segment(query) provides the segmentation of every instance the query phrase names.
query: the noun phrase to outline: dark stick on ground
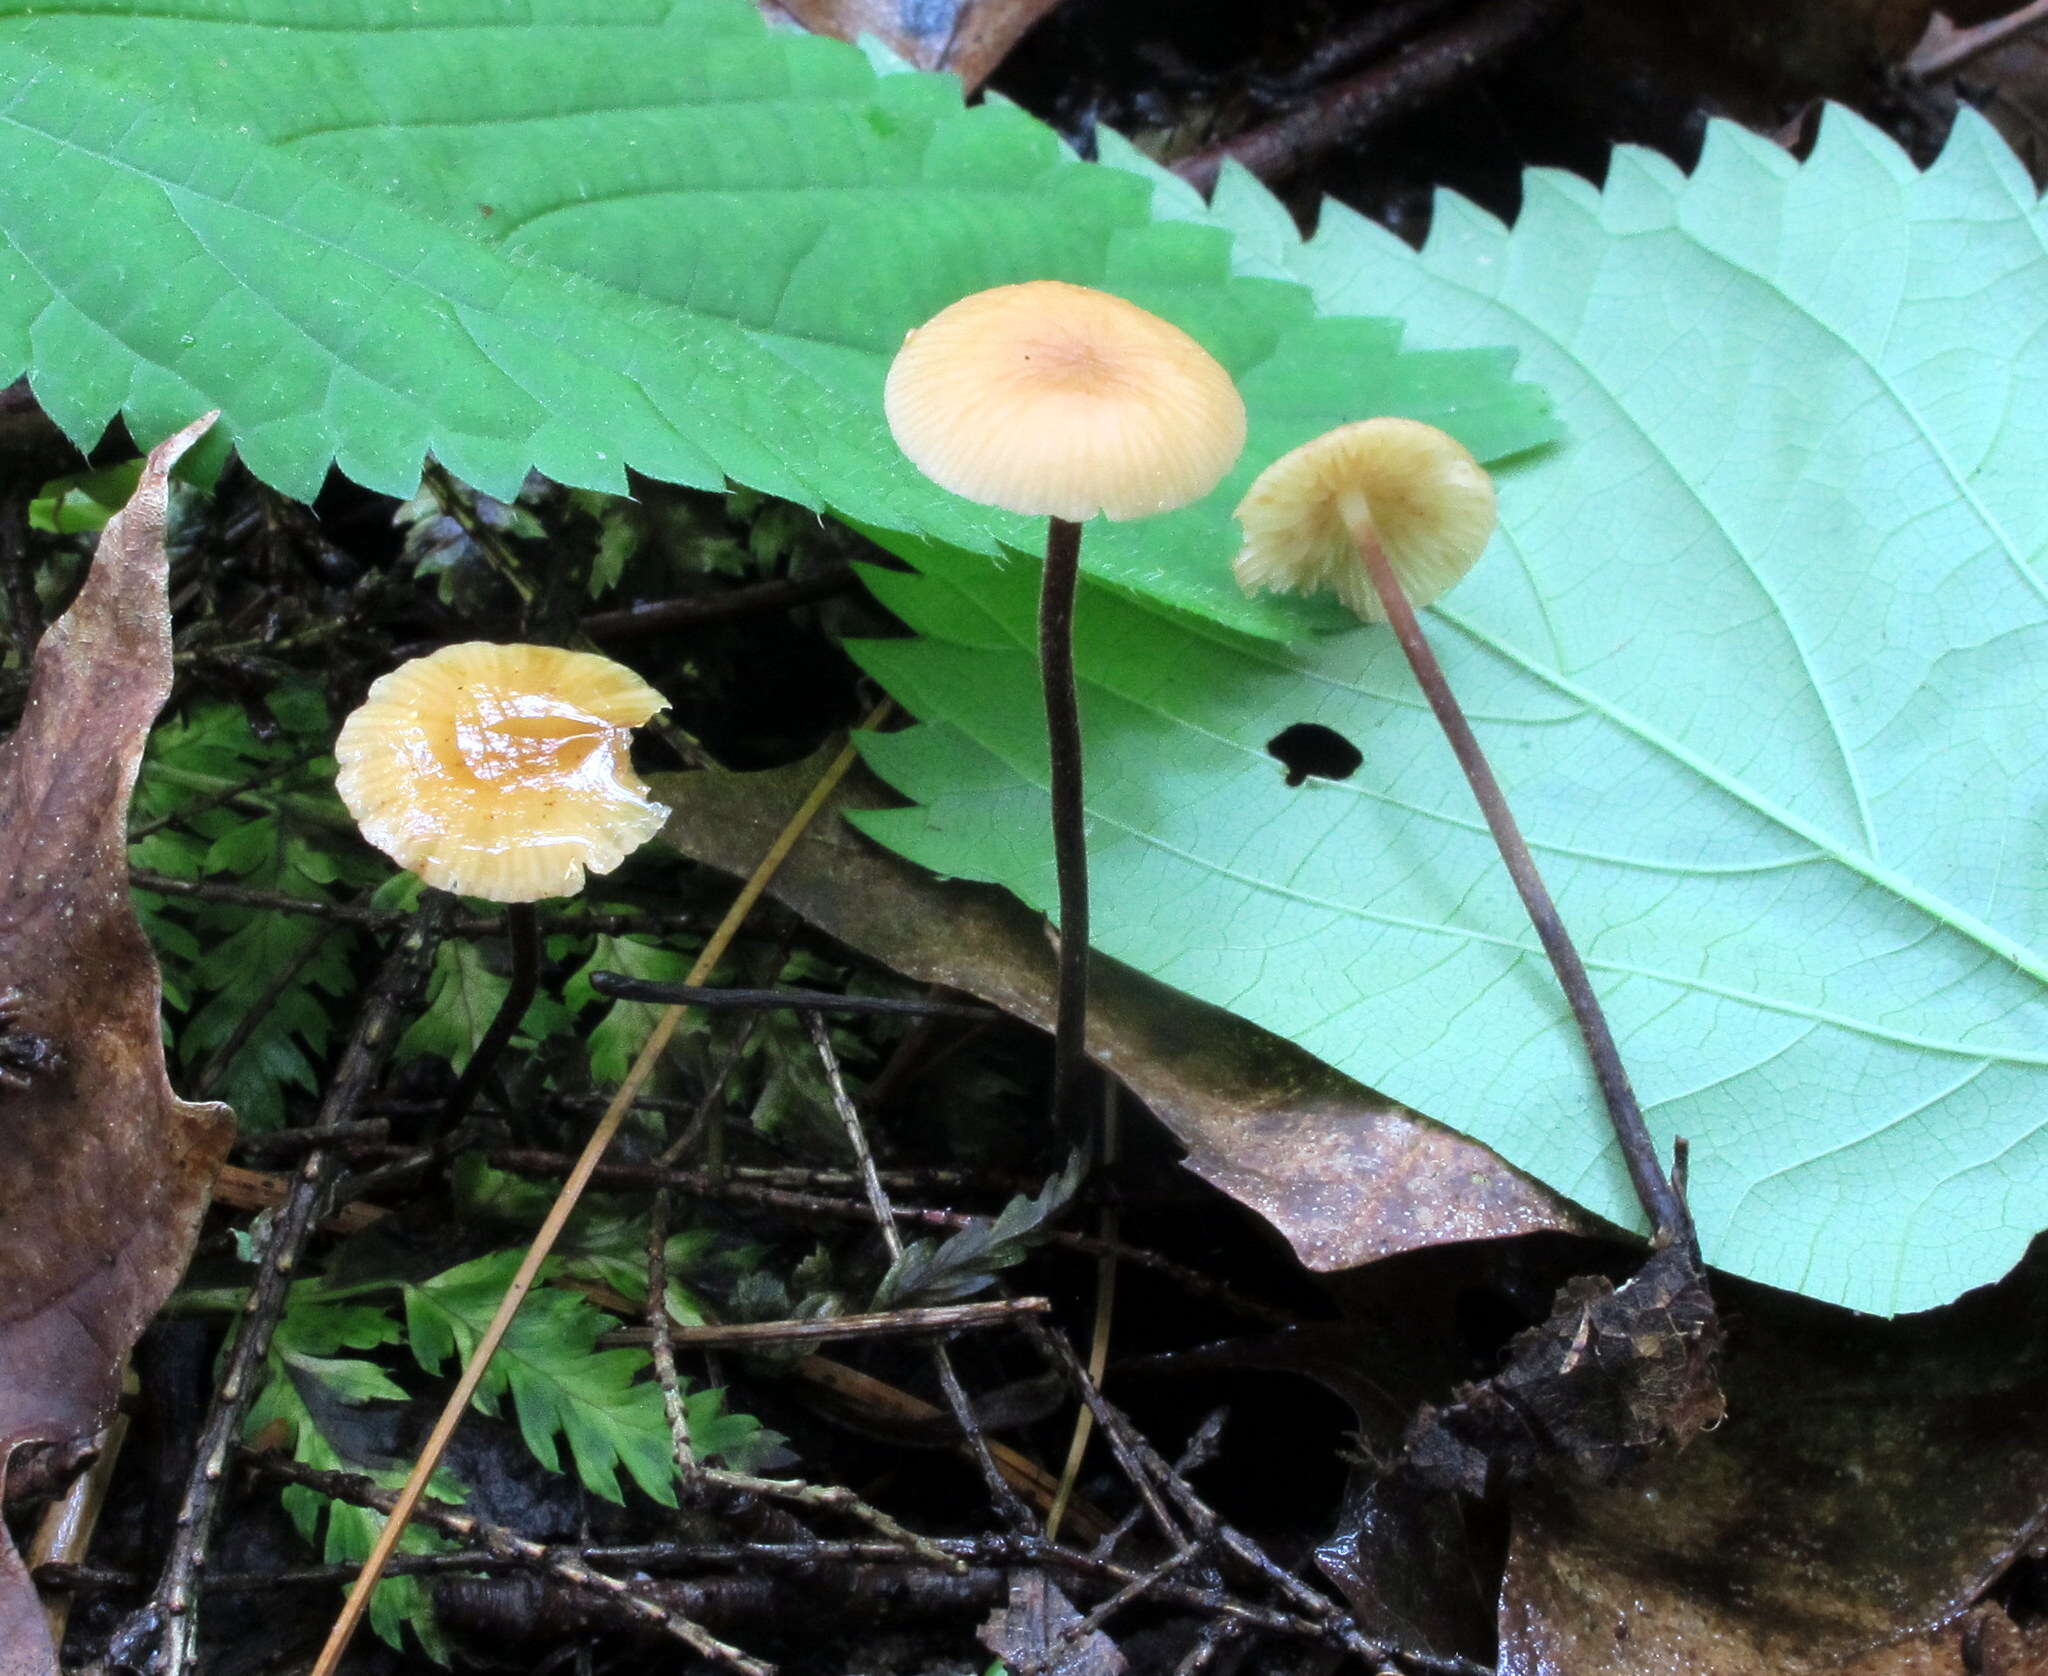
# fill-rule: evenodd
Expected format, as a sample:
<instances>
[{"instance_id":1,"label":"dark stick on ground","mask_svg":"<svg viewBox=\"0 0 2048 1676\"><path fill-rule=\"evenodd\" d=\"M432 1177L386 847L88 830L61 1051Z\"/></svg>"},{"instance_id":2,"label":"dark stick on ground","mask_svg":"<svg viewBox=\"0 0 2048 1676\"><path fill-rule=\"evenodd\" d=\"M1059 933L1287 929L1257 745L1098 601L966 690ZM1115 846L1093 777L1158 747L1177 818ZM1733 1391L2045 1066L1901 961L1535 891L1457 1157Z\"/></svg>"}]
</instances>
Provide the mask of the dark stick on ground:
<instances>
[{"instance_id":1,"label":"dark stick on ground","mask_svg":"<svg viewBox=\"0 0 2048 1676\"><path fill-rule=\"evenodd\" d=\"M915 998L869 997L801 989L748 989L696 986L634 978L622 973L599 971L590 974L590 987L600 995L618 1000L733 1010L780 1010L840 1014L862 1014L919 1017L933 1016L992 1021L1006 1016L998 1009L979 1004Z\"/></svg>"},{"instance_id":2,"label":"dark stick on ground","mask_svg":"<svg viewBox=\"0 0 2048 1676\"><path fill-rule=\"evenodd\" d=\"M1490 766L1385 555L1375 540L1361 540L1358 545L1382 606L1414 674L1454 752L1573 1012L1587 1049L1635 1191L1652 1228L1653 1244L1660 1248L1680 1240L1696 1254L1697 1245L1688 1208L1663 1171L1605 1015L1582 960L1565 927Z\"/></svg>"},{"instance_id":3,"label":"dark stick on ground","mask_svg":"<svg viewBox=\"0 0 2048 1676\"><path fill-rule=\"evenodd\" d=\"M614 642L665 634L680 628L789 609L859 591L858 574L849 566L792 578L779 578L714 593L705 593L590 614L578 626L594 640Z\"/></svg>"},{"instance_id":4,"label":"dark stick on ground","mask_svg":"<svg viewBox=\"0 0 2048 1676\"><path fill-rule=\"evenodd\" d=\"M303 1158L289 1194L272 1219L254 1283L244 1304L241 1327L201 1432L166 1564L150 1602L127 1620L110 1643L108 1665L145 1669L157 1676L186 1676L197 1656L199 1583L218 1513L224 1472L249 1406L262 1382L260 1377L290 1284L325 1197L337 1154L318 1148ZM421 982L439 938L445 910L429 906L399 939L369 992L315 1121L323 1129L349 1121L375 1084L396 1035L404 1007Z\"/></svg>"},{"instance_id":5,"label":"dark stick on ground","mask_svg":"<svg viewBox=\"0 0 2048 1676\"><path fill-rule=\"evenodd\" d=\"M1299 1617L1221 1596L1217 1591L1164 1579L1026 1537L996 1535L941 1539L933 1544L947 1563L942 1566L896 1544L872 1540L550 1545L546 1552L596 1568L613 1567L657 1574L702 1570L814 1574L820 1566L888 1566L897 1571L957 1575L965 1565L1032 1566L1063 1572L1082 1585L1076 1592L1127 1590L1142 1580L1154 1600L1199 1614L1238 1633L1260 1630L1298 1640L1319 1638L1316 1626ZM446 1553L394 1555L385 1576L437 1576L455 1572L532 1572L537 1564L530 1556L474 1543ZM284 1587L337 1587L353 1581L357 1568L347 1565L308 1565L274 1571L221 1573L206 1577L201 1585L207 1594L260 1593ZM384 1496L363 1478L302 1468L276 1455L244 1456L268 1475L294 1478L347 1504L375 1507L370 1495ZM77 1593L137 1589L144 1583L135 1573L102 1566L51 1564L36 1569L38 1586Z\"/></svg>"},{"instance_id":6,"label":"dark stick on ground","mask_svg":"<svg viewBox=\"0 0 2048 1676\"><path fill-rule=\"evenodd\" d=\"M903 1337L1014 1325L1018 1314L1043 1314L1051 1309L1050 1301L1039 1296L989 1302L934 1306L831 1317L677 1327L671 1324L665 1329L671 1358L675 1348L758 1348L773 1345ZM620 1330L602 1335L605 1345L652 1343L659 1352L663 1330L652 1321L652 1309L648 1328Z\"/></svg>"},{"instance_id":7,"label":"dark stick on ground","mask_svg":"<svg viewBox=\"0 0 2048 1676\"><path fill-rule=\"evenodd\" d=\"M478 1042L437 1123L442 1134L454 1128L464 1118L523 1019L537 992L541 960L541 941L536 909L530 901L506 905L505 926L511 949L510 986L483 1037Z\"/></svg>"},{"instance_id":8,"label":"dark stick on ground","mask_svg":"<svg viewBox=\"0 0 2048 1676\"><path fill-rule=\"evenodd\" d=\"M672 1453L679 1472L687 1479L697 1468L698 1463L689 1424L680 1374L676 1363L673 1325L668 1307L669 1274L667 1260L673 1192L665 1183L652 1194L646 1243L647 1265L647 1290L643 1308L656 1383L660 1389L671 1436Z\"/></svg>"},{"instance_id":9,"label":"dark stick on ground","mask_svg":"<svg viewBox=\"0 0 2048 1676\"><path fill-rule=\"evenodd\" d=\"M131 867L130 882L136 889L164 895L330 920L382 930L394 930L410 921L410 912L245 887L213 878L187 879ZM540 931L621 935L703 934L712 930L715 920L695 914L565 912L537 915ZM444 935L468 939L501 936L505 929L502 915L459 919L448 927ZM148 829L131 829L130 840L162 823L152 823Z\"/></svg>"},{"instance_id":10,"label":"dark stick on ground","mask_svg":"<svg viewBox=\"0 0 2048 1676\"><path fill-rule=\"evenodd\" d=\"M1049 751L1052 827L1059 905L1059 964L1054 1040L1053 1121L1060 1128L1078 1119L1077 1098L1085 1063L1089 922L1082 742L1072 644L1082 526L1056 518L1049 520L1038 630Z\"/></svg>"},{"instance_id":11,"label":"dark stick on ground","mask_svg":"<svg viewBox=\"0 0 2048 1676\"><path fill-rule=\"evenodd\" d=\"M523 1538L505 1527L422 1500L413 1508L413 1521L465 1542L476 1543L498 1558L549 1577L605 1603L610 1610L633 1623L652 1628L683 1642L701 1656L747 1676L774 1676L774 1666L752 1658L714 1636L678 1612L645 1598L633 1585L599 1572L576 1556ZM397 1505L399 1493L382 1490L358 1475L317 1471L275 1455L248 1453L244 1457L269 1476L305 1486L388 1515Z\"/></svg>"},{"instance_id":12,"label":"dark stick on ground","mask_svg":"<svg viewBox=\"0 0 2048 1676\"><path fill-rule=\"evenodd\" d=\"M1442 30L1401 49L1395 56L1323 89L1299 109L1174 163L1175 172L1204 193L1213 188L1225 161L1235 161L1267 182L1286 178L1371 129L1396 119L1464 82L1560 19L1570 8L1570 0L1491 0Z\"/></svg>"},{"instance_id":13,"label":"dark stick on ground","mask_svg":"<svg viewBox=\"0 0 2048 1676\"><path fill-rule=\"evenodd\" d=\"M1377 59L1408 41L1426 27L1458 9L1461 0L1382 0L1354 21L1314 43L1305 56L1282 75L1251 83L1252 94L1277 103L1286 98L1310 96L1321 84L1363 62Z\"/></svg>"}]
</instances>

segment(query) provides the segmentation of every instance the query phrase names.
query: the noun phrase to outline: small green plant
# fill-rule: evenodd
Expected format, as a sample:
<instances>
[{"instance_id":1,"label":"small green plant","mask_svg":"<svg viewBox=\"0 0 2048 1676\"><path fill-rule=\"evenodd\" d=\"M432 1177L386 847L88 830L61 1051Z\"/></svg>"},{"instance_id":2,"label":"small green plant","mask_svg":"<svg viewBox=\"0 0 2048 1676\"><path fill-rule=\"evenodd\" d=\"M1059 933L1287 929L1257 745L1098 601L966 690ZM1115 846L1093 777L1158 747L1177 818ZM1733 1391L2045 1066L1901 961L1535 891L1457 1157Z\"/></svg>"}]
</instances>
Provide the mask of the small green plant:
<instances>
[{"instance_id":1,"label":"small green plant","mask_svg":"<svg viewBox=\"0 0 2048 1676\"><path fill-rule=\"evenodd\" d=\"M394 1353L406 1352L414 1374L439 1375L472 1344L521 1254L517 1249L490 1253L414 1282L303 1280L292 1286L266 1362L266 1381L245 1422L245 1436L266 1446L284 1445L305 1466L363 1474L394 1490L405 1478L407 1461L396 1452L395 1407L409 1396ZM597 1349L597 1339L619 1322L581 1292L548 1286L528 1300L476 1401L478 1409L510 1419L533 1457L549 1472L571 1469L590 1493L617 1503L629 1485L664 1506L676 1505L676 1469L660 1393L647 1379L644 1352ZM697 1458L748 1471L776 1452L781 1440L750 1416L726 1412L722 1390L698 1387L684 1396ZM300 1533L332 1562L360 1563L383 1524L382 1516L291 1485L281 1496ZM375 1631L395 1647L409 1625L427 1653L445 1662L445 1649L422 1580L403 1576L379 1583L370 1614ZM597 1207L583 1224L575 1248L553 1265L561 1277L628 1278L607 1256L646 1241L645 1219L621 1219ZM495 1191L498 1209L506 1208L508 1179L466 1160L461 1174L472 1202ZM670 1243L670 1262L680 1277L706 1250L707 1236L684 1234ZM412 1526L400 1545L405 1552L430 1552L447 1546L431 1533ZM463 1487L447 1474L437 1474L431 1494L459 1504ZM670 1302L689 1307L689 1295L679 1278Z\"/></svg>"}]
</instances>

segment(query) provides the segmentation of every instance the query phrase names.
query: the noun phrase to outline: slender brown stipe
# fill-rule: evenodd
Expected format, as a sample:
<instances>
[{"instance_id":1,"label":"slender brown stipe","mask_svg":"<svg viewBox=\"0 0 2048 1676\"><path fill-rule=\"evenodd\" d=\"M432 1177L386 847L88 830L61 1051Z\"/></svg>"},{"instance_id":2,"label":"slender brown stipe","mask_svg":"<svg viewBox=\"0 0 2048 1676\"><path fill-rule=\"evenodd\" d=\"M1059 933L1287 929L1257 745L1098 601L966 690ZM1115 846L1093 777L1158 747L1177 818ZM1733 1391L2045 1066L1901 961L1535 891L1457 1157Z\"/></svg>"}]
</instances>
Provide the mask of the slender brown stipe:
<instances>
[{"instance_id":1,"label":"slender brown stipe","mask_svg":"<svg viewBox=\"0 0 2048 1676\"><path fill-rule=\"evenodd\" d=\"M1693 1226L1686 1205L1663 1171L1603 1011L1578 952L1562 922L1497 781L1369 522L1351 530L1383 609L1422 690L1451 745L1569 1003L1589 1054L1637 1196L1653 1226L1653 1244L1661 1248L1681 1238L1697 1253Z\"/></svg>"},{"instance_id":2,"label":"slender brown stipe","mask_svg":"<svg viewBox=\"0 0 2048 1676\"><path fill-rule=\"evenodd\" d=\"M1049 523L1038 627L1049 749L1053 844L1057 874L1059 935L1059 970L1055 1026L1053 1115L1057 1123L1074 1118L1085 1053L1089 918L1082 741L1072 647L1072 635L1081 535L1081 525L1054 517Z\"/></svg>"},{"instance_id":3,"label":"slender brown stipe","mask_svg":"<svg viewBox=\"0 0 2048 1676\"><path fill-rule=\"evenodd\" d=\"M537 912L532 902L513 902L506 906L505 923L511 950L510 986L483 1037L479 1040L438 1121L441 1133L451 1129L467 1114L532 1003L537 990L541 963L541 942Z\"/></svg>"}]
</instances>

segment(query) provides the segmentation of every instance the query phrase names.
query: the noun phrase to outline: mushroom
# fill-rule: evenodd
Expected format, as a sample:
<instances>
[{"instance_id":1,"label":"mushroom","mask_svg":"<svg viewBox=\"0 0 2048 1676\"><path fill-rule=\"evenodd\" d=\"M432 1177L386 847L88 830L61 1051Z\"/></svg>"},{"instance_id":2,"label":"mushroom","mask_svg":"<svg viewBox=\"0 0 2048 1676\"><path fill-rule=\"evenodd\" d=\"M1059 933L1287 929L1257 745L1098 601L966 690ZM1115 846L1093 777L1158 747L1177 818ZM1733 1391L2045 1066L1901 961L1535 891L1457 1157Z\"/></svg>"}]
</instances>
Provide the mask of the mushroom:
<instances>
[{"instance_id":1,"label":"mushroom","mask_svg":"<svg viewBox=\"0 0 2048 1676\"><path fill-rule=\"evenodd\" d=\"M665 706L662 696L624 667L601 656L544 646L467 642L410 661L374 682L365 702L346 719L336 744L337 790L368 840L431 887L506 904L513 982L497 1015L474 1051L441 1120L450 1125L464 1113L532 999L538 976L539 939L535 900L580 892L587 872L606 873L662 828L666 814L630 769L630 730Z\"/></svg>"},{"instance_id":2,"label":"mushroom","mask_svg":"<svg viewBox=\"0 0 2048 1676\"><path fill-rule=\"evenodd\" d=\"M1426 607L1446 592L1476 564L1496 524L1496 496L1488 474L1459 442L1437 428L1404 418L1379 417L1338 427L1280 457L1261 474L1236 509L1246 539L1233 567L1243 589L1304 592L1331 590L1346 607L1368 623L1388 620L1361 552L1369 540L1383 550L1410 604Z\"/></svg>"},{"instance_id":3,"label":"mushroom","mask_svg":"<svg viewBox=\"0 0 2048 1676\"><path fill-rule=\"evenodd\" d=\"M1336 428L1277 459L1257 478L1236 509L1245 538L1233 570L1247 593L1262 588L1302 591L1328 588L1363 621L1389 623L1462 769L1575 1016L1637 1193L1660 1249L1678 1240L1695 1249L1692 1224L1682 1198L1665 1175L1596 993L1488 762L1421 628L1414 606L1438 599L1475 564L1493 532L1497 505L1490 478L1463 446L1437 428L1400 418L1374 418Z\"/></svg>"},{"instance_id":4,"label":"mushroom","mask_svg":"<svg viewBox=\"0 0 2048 1676\"><path fill-rule=\"evenodd\" d=\"M940 486L977 503L1049 519L1039 617L1039 647L1049 747L1053 841L1058 882L1060 946L1053 1105L1056 1118L1071 1112L1084 1048L1088 922L1081 737L1072 659L1072 624L1082 523L1100 514L1116 522L1175 510L1209 494L1237 459L1245 442L1245 408L1227 372L1185 332L1118 296L1059 281L1041 279L968 295L908 334L888 373L884 405L892 434L912 463Z\"/></svg>"}]
</instances>

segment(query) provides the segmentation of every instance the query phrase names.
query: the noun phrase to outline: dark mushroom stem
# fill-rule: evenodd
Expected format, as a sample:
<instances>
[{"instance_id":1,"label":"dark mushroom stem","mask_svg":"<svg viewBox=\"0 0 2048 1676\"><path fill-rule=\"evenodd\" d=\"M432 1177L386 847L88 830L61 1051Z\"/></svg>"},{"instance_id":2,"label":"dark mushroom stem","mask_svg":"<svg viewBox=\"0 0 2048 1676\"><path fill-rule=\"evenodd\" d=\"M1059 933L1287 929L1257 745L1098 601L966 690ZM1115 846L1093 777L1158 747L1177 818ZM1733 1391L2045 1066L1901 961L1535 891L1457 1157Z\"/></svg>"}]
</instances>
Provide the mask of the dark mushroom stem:
<instances>
[{"instance_id":1,"label":"dark mushroom stem","mask_svg":"<svg viewBox=\"0 0 2048 1676\"><path fill-rule=\"evenodd\" d=\"M532 902L507 904L505 918L511 957L510 985L498 1009L474 1051L438 1119L438 1129L445 1134L465 1117L526 1013L536 994L541 964L541 943L537 912Z\"/></svg>"},{"instance_id":2,"label":"dark mushroom stem","mask_svg":"<svg viewBox=\"0 0 2048 1676\"><path fill-rule=\"evenodd\" d=\"M1354 524L1352 533L1382 606L1414 674L1454 752L1569 1003L1587 1049L1638 1200L1651 1223L1653 1245L1660 1249L1681 1240L1697 1255L1696 1238L1687 1205L1662 1168L1606 1018L1579 953L1566 930L1492 770L1436 658L1375 534Z\"/></svg>"},{"instance_id":3,"label":"dark mushroom stem","mask_svg":"<svg viewBox=\"0 0 2048 1676\"><path fill-rule=\"evenodd\" d=\"M1084 1070L1089 923L1082 742L1072 645L1081 525L1054 517L1049 523L1039 615L1039 647L1050 762L1051 827L1057 875L1059 939L1052 1109L1054 1122L1063 1124L1077 1114L1078 1087Z\"/></svg>"}]
</instances>

